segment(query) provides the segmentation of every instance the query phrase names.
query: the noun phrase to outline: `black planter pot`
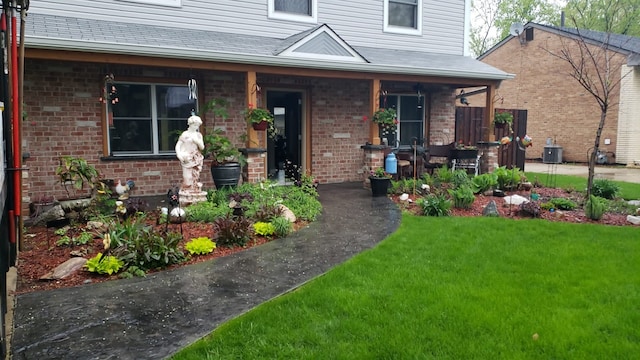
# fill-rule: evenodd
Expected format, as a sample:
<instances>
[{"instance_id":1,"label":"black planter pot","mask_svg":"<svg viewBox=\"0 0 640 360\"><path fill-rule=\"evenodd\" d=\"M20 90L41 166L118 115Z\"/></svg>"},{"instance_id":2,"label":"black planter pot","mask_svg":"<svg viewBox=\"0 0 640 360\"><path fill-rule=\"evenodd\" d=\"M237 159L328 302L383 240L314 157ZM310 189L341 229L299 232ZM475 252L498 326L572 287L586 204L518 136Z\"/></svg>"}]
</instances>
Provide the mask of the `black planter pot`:
<instances>
[{"instance_id":1,"label":"black planter pot","mask_svg":"<svg viewBox=\"0 0 640 360\"><path fill-rule=\"evenodd\" d=\"M211 165L211 172L212 176L216 189L220 189L224 187L233 187L237 186L241 173L241 167L239 163L225 163L227 164L215 165Z\"/></svg>"},{"instance_id":2,"label":"black planter pot","mask_svg":"<svg viewBox=\"0 0 640 360\"><path fill-rule=\"evenodd\" d=\"M390 185L391 179L387 178L370 177L371 188L372 192L372 196L377 197L382 196L386 196Z\"/></svg>"}]
</instances>

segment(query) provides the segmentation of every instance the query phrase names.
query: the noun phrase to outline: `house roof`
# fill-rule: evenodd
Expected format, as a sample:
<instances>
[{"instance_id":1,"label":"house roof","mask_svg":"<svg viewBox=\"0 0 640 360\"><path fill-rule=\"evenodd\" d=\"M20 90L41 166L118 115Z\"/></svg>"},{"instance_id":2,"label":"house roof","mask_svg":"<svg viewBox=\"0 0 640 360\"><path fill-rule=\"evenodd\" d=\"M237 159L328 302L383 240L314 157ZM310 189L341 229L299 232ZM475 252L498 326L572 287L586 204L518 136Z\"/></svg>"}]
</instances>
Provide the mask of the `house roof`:
<instances>
[{"instance_id":1,"label":"house roof","mask_svg":"<svg viewBox=\"0 0 640 360\"><path fill-rule=\"evenodd\" d=\"M574 38L580 36L588 42L595 44L601 44L607 40L611 50L628 55L628 65L638 65L640 53L640 38L626 35L609 33L598 31L545 25L529 22L524 27L525 29L529 28L533 28L554 33L562 36ZM508 41L516 36L509 35L477 58L481 60Z\"/></svg>"},{"instance_id":2,"label":"house roof","mask_svg":"<svg viewBox=\"0 0 640 360\"><path fill-rule=\"evenodd\" d=\"M470 57L410 51L351 46L337 36L335 46L341 46L361 56L365 61L348 61L338 58L283 56L284 50L315 34L324 26L332 31L327 25L315 26L303 32L284 38L244 35L240 34L129 23L30 13L25 28L25 44L26 48L134 55L275 66L378 73L492 80L512 79L512 75Z\"/></svg>"}]
</instances>

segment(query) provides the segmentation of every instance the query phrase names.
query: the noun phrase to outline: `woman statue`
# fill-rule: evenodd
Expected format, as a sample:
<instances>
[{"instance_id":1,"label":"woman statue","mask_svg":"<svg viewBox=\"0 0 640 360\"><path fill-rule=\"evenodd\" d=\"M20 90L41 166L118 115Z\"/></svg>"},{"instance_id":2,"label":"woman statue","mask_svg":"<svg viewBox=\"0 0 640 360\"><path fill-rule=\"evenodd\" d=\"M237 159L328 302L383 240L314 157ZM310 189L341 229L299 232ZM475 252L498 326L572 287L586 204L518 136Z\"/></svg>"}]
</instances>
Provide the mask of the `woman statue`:
<instances>
[{"instance_id":1,"label":"woman statue","mask_svg":"<svg viewBox=\"0 0 640 360\"><path fill-rule=\"evenodd\" d=\"M188 129L181 134L176 144L175 149L177 157L180 161L183 172L183 179L180 192L201 192L202 184L199 180L203 164L204 157L201 152L204 148L203 135L198 131L202 121L199 116L193 115L188 118Z\"/></svg>"}]
</instances>

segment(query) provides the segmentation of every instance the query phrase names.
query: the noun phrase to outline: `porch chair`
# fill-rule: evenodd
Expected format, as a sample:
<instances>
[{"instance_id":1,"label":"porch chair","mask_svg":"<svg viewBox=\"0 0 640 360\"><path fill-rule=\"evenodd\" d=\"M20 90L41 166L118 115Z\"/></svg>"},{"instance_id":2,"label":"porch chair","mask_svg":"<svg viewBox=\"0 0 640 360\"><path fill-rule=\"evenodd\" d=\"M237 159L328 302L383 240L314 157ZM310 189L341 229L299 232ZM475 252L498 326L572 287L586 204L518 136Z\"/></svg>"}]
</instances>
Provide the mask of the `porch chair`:
<instances>
[{"instance_id":1,"label":"porch chair","mask_svg":"<svg viewBox=\"0 0 640 360\"><path fill-rule=\"evenodd\" d=\"M454 143L443 145L429 145L428 150L425 154L424 168L429 174L433 174L433 170L441 167L444 165L450 166L451 160L451 150L454 146Z\"/></svg>"}]
</instances>

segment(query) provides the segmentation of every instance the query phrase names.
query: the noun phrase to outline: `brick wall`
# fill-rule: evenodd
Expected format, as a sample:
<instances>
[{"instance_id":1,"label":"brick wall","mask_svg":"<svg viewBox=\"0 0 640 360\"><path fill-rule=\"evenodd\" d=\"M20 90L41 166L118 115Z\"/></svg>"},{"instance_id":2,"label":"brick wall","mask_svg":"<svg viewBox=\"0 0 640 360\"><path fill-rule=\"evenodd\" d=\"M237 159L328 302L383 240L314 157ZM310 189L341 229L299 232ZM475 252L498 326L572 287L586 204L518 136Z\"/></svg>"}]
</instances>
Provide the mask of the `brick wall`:
<instances>
[{"instance_id":1,"label":"brick wall","mask_svg":"<svg viewBox=\"0 0 640 360\"><path fill-rule=\"evenodd\" d=\"M515 79L503 81L497 92L495 108L528 109L527 133L534 139L534 145L525 152L528 159L541 158L546 139L550 138L562 147L564 160L574 162L587 162L587 150L593 147L600 116L600 109L594 98L583 89L574 78L569 77L570 69L568 63L549 54L548 49L557 52L562 48L562 40L575 51L575 46L570 40L535 28L533 40L521 45L517 39L511 39L481 60L506 72L516 74ZM608 110L606 125L601 138L611 139L611 145L604 145L601 140L601 150L615 152L616 148L617 120L618 110L615 105ZM471 106L485 106L485 96L468 96ZM619 64L627 60L617 53L612 62L619 70ZM611 97L613 103L618 103L618 94L614 93ZM615 76L619 79L619 71L614 71Z\"/></svg>"},{"instance_id":2,"label":"brick wall","mask_svg":"<svg viewBox=\"0 0 640 360\"><path fill-rule=\"evenodd\" d=\"M429 134L430 144L437 145L442 145L455 141L455 92L447 89L442 91L433 93L431 96L431 114L428 116L430 125Z\"/></svg>"}]
</instances>

